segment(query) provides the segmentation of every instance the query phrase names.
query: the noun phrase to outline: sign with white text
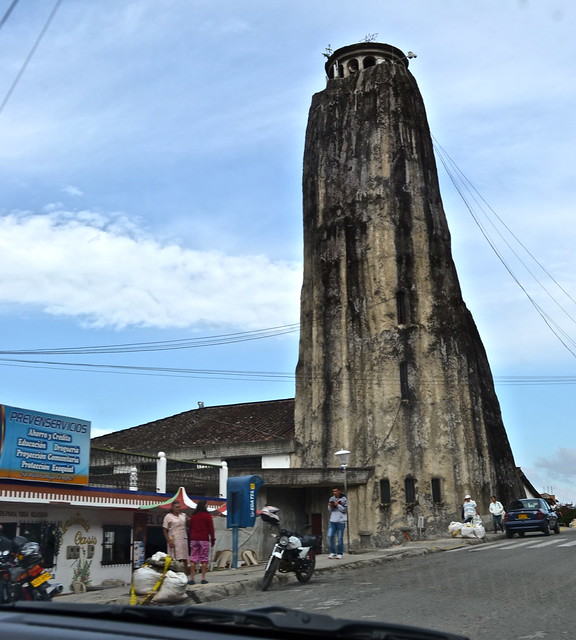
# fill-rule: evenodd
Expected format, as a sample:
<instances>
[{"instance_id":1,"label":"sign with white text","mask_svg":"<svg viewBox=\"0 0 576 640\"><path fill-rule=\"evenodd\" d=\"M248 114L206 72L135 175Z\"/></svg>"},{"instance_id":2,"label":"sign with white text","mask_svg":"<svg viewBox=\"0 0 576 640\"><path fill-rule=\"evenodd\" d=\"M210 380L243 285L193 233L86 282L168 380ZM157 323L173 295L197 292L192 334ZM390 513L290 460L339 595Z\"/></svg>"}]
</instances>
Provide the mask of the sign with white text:
<instances>
[{"instance_id":1,"label":"sign with white text","mask_svg":"<svg viewBox=\"0 0 576 640\"><path fill-rule=\"evenodd\" d=\"M12 407L0 404L0 477L16 479L87 485L90 454L90 433L91 423L84 420Z\"/></svg>"}]
</instances>

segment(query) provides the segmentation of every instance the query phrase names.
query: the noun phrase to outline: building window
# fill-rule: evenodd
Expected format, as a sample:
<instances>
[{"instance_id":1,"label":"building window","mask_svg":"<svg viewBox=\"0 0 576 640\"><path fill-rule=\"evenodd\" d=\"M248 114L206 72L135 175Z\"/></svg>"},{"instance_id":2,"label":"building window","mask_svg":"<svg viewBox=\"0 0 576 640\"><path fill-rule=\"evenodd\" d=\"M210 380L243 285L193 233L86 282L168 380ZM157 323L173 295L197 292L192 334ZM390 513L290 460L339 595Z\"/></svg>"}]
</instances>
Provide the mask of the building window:
<instances>
[{"instance_id":1,"label":"building window","mask_svg":"<svg viewBox=\"0 0 576 640\"><path fill-rule=\"evenodd\" d=\"M353 58L348 62L348 69L350 74L353 74L359 71L359 63L357 59Z\"/></svg>"},{"instance_id":2,"label":"building window","mask_svg":"<svg viewBox=\"0 0 576 640\"><path fill-rule=\"evenodd\" d=\"M432 478L431 480L432 500L434 503L438 503L442 502L442 495L441 478Z\"/></svg>"},{"instance_id":3,"label":"building window","mask_svg":"<svg viewBox=\"0 0 576 640\"><path fill-rule=\"evenodd\" d=\"M131 535L132 527L129 525L103 525L103 545L102 564L129 564L131 561Z\"/></svg>"},{"instance_id":4,"label":"building window","mask_svg":"<svg viewBox=\"0 0 576 640\"><path fill-rule=\"evenodd\" d=\"M391 503L391 490L390 483L389 479L381 479L380 482L380 500L382 504L387 504Z\"/></svg>"},{"instance_id":5,"label":"building window","mask_svg":"<svg viewBox=\"0 0 576 640\"><path fill-rule=\"evenodd\" d=\"M232 458L228 458L225 460L229 469L243 469L247 470L262 469L262 456L250 456L252 457Z\"/></svg>"},{"instance_id":6,"label":"building window","mask_svg":"<svg viewBox=\"0 0 576 640\"><path fill-rule=\"evenodd\" d=\"M416 502L416 482L414 478L408 477L405 480L405 499L407 504L412 504Z\"/></svg>"},{"instance_id":7,"label":"building window","mask_svg":"<svg viewBox=\"0 0 576 640\"><path fill-rule=\"evenodd\" d=\"M396 293L397 317L397 321L398 325L402 325L406 324L407 320L406 305L406 291L401 290Z\"/></svg>"},{"instance_id":8,"label":"building window","mask_svg":"<svg viewBox=\"0 0 576 640\"><path fill-rule=\"evenodd\" d=\"M404 361L400 363L399 367L400 381L400 394L402 400L408 400L409 398L408 370L408 363Z\"/></svg>"}]
</instances>

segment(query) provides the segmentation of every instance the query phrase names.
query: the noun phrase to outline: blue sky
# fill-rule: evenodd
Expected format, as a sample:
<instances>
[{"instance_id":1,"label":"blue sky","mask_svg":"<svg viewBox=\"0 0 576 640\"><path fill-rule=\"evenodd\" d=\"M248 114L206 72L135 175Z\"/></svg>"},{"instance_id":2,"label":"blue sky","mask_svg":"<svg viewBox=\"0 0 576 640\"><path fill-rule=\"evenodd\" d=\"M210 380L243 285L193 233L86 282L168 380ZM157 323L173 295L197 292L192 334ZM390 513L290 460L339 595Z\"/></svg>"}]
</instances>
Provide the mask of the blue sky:
<instances>
[{"instance_id":1,"label":"blue sky","mask_svg":"<svg viewBox=\"0 0 576 640\"><path fill-rule=\"evenodd\" d=\"M576 256L574 215L576 123L575 42L576 5L568 0L486 0L482 2L415 0L406 3L366 0L362 3L254 0L193 1L187 0L64 0L11 94L12 86L55 4L47 0L20 2L0 29L0 100L8 99L0 114L0 272L0 403L91 420L95 436L195 408L199 400L209 405L292 397L297 350L297 332L212 346L115 354L14 354L19 351L174 341L250 332L253 339L264 329L298 323L302 249L301 172L304 135L311 96L325 86L323 51L361 41L367 34L418 56L409 64L423 94L433 138L482 196L464 201L439 161L439 174L463 295L476 320L490 360L514 457L538 490L553 490L563 501L576 501L576 440L574 433ZM283 377L202 374L205 370L280 373ZM87 371L86 364L148 368ZM0 17L12 3L0 0ZM493 242L507 267L488 244Z\"/></svg>"}]
</instances>

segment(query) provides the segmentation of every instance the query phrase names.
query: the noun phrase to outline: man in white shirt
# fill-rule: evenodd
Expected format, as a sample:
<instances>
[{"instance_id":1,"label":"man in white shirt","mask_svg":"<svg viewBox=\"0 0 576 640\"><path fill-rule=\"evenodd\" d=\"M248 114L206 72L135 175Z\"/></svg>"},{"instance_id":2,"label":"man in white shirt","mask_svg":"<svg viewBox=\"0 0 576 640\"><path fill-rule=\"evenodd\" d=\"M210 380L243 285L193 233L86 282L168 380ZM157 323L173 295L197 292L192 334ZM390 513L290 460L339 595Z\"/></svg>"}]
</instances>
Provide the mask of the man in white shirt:
<instances>
[{"instance_id":1,"label":"man in white shirt","mask_svg":"<svg viewBox=\"0 0 576 640\"><path fill-rule=\"evenodd\" d=\"M498 529L503 532L504 530L502 520L504 513L504 508L502 504L497 500L495 496L491 496L491 502L489 506L489 510L492 515L492 520L494 528L494 533L498 533Z\"/></svg>"}]
</instances>

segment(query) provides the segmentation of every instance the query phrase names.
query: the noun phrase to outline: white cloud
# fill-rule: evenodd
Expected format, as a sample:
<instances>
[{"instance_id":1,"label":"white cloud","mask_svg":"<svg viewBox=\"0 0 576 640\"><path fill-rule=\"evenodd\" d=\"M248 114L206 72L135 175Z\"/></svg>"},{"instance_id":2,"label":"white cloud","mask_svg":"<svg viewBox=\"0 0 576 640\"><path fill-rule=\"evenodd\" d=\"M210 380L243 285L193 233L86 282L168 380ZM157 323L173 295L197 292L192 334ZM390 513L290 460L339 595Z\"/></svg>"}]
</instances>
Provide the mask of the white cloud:
<instances>
[{"instance_id":1,"label":"white cloud","mask_svg":"<svg viewBox=\"0 0 576 640\"><path fill-rule=\"evenodd\" d=\"M522 467L527 476L536 489L541 492L548 492L556 495L557 499L564 503L569 502L576 503L576 448L560 447L555 450L551 451L549 456L537 458L531 467Z\"/></svg>"},{"instance_id":2,"label":"white cloud","mask_svg":"<svg viewBox=\"0 0 576 640\"><path fill-rule=\"evenodd\" d=\"M77 197L84 195L84 192L82 191L77 187L70 185L69 186L63 187L62 190L65 193L72 196L79 196Z\"/></svg>"},{"instance_id":3,"label":"white cloud","mask_svg":"<svg viewBox=\"0 0 576 640\"><path fill-rule=\"evenodd\" d=\"M0 218L0 249L3 259L4 277L0 283L0 303L33 305L52 315L76 318L88 326L121 328L129 326L160 327L187 327L198 323L252 327L273 326L297 321L302 267L298 264L273 260L264 255L230 255L214 250L199 251L161 243L140 229L135 221L121 215L113 216L92 211L72 212L59 210L44 215L16 212Z\"/></svg>"},{"instance_id":4,"label":"white cloud","mask_svg":"<svg viewBox=\"0 0 576 640\"><path fill-rule=\"evenodd\" d=\"M536 460L536 465L545 470L552 475L556 475L560 477L567 477L576 480L576 449L572 449L565 447L559 447L552 458L541 457Z\"/></svg>"}]
</instances>

